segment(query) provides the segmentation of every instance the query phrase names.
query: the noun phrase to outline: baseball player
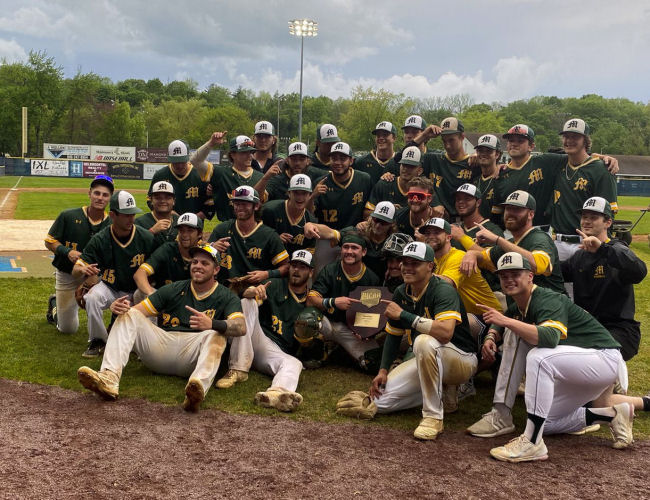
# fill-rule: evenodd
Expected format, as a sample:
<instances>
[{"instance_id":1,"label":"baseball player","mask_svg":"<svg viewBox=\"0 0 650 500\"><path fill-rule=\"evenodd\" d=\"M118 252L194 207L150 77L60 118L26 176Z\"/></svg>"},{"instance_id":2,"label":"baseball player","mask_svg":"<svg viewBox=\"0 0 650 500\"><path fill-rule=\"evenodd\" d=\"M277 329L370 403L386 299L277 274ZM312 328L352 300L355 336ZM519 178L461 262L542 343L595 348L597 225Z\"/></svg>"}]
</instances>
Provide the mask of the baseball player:
<instances>
[{"instance_id":1,"label":"baseball player","mask_svg":"<svg viewBox=\"0 0 650 500\"><path fill-rule=\"evenodd\" d=\"M396 137L396 128L390 121L381 121L372 132L375 137L375 149L366 155L354 161L354 170L365 172L370 175L373 185L377 184L381 176L386 172L393 172L397 170L397 165L393 159L395 155L394 149L394 145Z\"/></svg>"},{"instance_id":2,"label":"baseball player","mask_svg":"<svg viewBox=\"0 0 650 500\"><path fill-rule=\"evenodd\" d=\"M432 182L428 179L424 177L416 177L409 182L407 186L407 206L401 208L396 212L395 221L398 231L413 237L417 229L432 217L443 215L441 212L432 206L433 188Z\"/></svg>"},{"instance_id":3,"label":"baseball player","mask_svg":"<svg viewBox=\"0 0 650 500\"><path fill-rule=\"evenodd\" d=\"M434 250L423 242L411 242L404 248L402 263L403 284L398 287L385 312L388 319L380 371L373 381L368 394L360 391L352 391L337 403L337 413L358 418L373 418L376 413L387 413L422 406L422 420L414 432L415 438L423 440L434 440L443 430L443 414L447 407L443 403L443 386L454 387L465 382L473 375L477 365L475 342L471 337L464 309L455 290L448 283L434 275ZM403 335L408 336L411 347L404 361L388 374L389 368L396 357Z\"/></svg>"},{"instance_id":4,"label":"baseball player","mask_svg":"<svg viewBox=\"0 0 650 500\"><path fill-rule=\"evenodd\" d=\"M407 117L402 128L405 147L415 145L414 140L416 136L426 129L427 125L426 121L420 115L412 115ZM396 152L394 159L395 164L399 166L403 154L403 150ZM417 146L422 153L426 153L427 148L426 145L426 140Z\"/></svg>"},{"instance_id":5,"label":"baseball player","mask_svg":"<svg viewBox=\"0 0 650 500\"><path fill-rule=\"evenodd\" d=\"M560 261L565 261L578 250L581 237L574 233L580 226L580 216L578 212L586 200L594 195L607 199L614 214L617 210L617 199L616 178L608 172L607 168L601 159L590 155L591 143L589 126L582 119L575 118L567 121L560 133L563 141L563 146L568 156L563 171L556 176L555 180L553 204L551 211L551 224Z\"/></svg>"},{"instance_id":6,"label":"baseball player","mask_svg":"<svg viewBox=\"0 0 650 500\"><path fill-rule=\"evenodd\" d=\"M307 209L312 191L312 181L306 174L296 174L290 180L287 194L289 199L281 200L273 200L264 204L262 211L262 220L265 225L275 230L279 235L289 254L299 249L306 249L313 254L315 250L315 239L306 237L304 233L306 223L315 223L316 219Z\"/></svg>"},{"instance_id":7,"label":"baseball player","mask_svg":"<svg viewBox=\"0 0 650 500\"><path fill-rule=\"evenodd\" d=\"M221 265L223 278L231 280L242 277L240 281L249 284L257 284L267 279L286 275L288 268L288 255L280 237L273 229L256 220L255 214L261 207L258 193L250 186L242 185L235 189L232 196L232 200L236 218L221 223L214 228L208 240L222 255Z\"/></svg>"},{"instance_id":8,"label":"baseball player","mask_svg":"<svg viewBox=\"0 0 650 500\"><path fill-rule=\"evenodd\" d=\"M182 406L185 411L197 412L208 391L217 372L226 343L226 337L238 337L246 334L246 330L240 302L237 296L216 281L219 258L217 251L208 245L192 248L191 279L179 281L162 287L141 303L131 306L127 296L121 296L112 303L111 311L119 316L113 326L99 372L84 366L78 370L78 379L83 386L110 401L118 399L120 378L133 349L147 367L158 373L189 377ZM155 326L146 318L162 316L161 327Z\"/></svg>"},{"instance_id":9,"label":"baseball player","mask_svg":"<svg viewBox=\"0 0 650 500\"><path fill-rule=\"evenodd\" d=\"M476 186L481 194L480 199L479 212L484 219L488 219L500 222L500 218L492 211L496 198L496 193L495 188L499 174L499 170L498 163L501 157L502 148L501 142L495 135L487 134L480 137L475 148L476 158L476 162L480 169L480 173L472 181ZM460 218L464 216L459 213Z\"/></svg>"},{"instance_id":10,"label":"baseball player","mask_svg":"<svg viewBox=\"0 0 650 500\"><path fill-rule=\"evenodd\" d=\"M414 240L411 236L401 233L393 233L385 241L381 252L386 260L386 265L387 269L383 285L387 287L393 294L397 287L403 283L401 268L402 257L405 246Z\"/></svg>"},{"instance_id":11,"label":"baseball player","mask_svg":"<svg viewBox=\"0 0 650 500\"><path fill-rule=\"evenodd\" d=\"M91 182L89 192L89 205L78 208L65 210L59 214L50 229L45 239L45 247L55 255L52 264L55 268L55 286L56 294L49 297L48 304L47 321L55 325L61 333L75 333L78 328L78 305L75 299L75 290L85 280L85 276L73 276L71 270L92 237L110 224L110 220L106 213L105 209L114 190L113 180L109 177L104 175L98 175Z\"/></svg>"},{"instance_id":12,"label":"baseball player","mask_svg":"<svg viewBox=\"0 0 650 500\"><path fill-rule=\"evenodd\" d=\"M103 321L103 311L109 308L111 303L119 297L130 296L137 288L133 276L135 272L151 253L154 245L153 236L149 231L134 224L135 213L142 213L136 205L134 197L127 191L121 190L112 195L110 202L110 211L111 225L103 229L90 240L74 266L72 274L77 277L99 276L102 280L90 290L85 297L88 322L89 346L82 355L85 359L99 356L103 351L108 334Z\"/></svg>"},{"instance_id":13,"label":"baseball player","mask_svg":"<svg viewBox=\"0 0 650 500\"><path fill-rule=\"evenodd\" d=\"M267 172L271 166L275 164L280 158L276 156L277 146L277 137L272 123L268 121L260 121L255 124L253 139L256 148L253 153L253 157L251 165L254 169L263 173Z\"/></svg>"},{"instance_id":14,"label":"baseball player","mask_svg":"<svg viewBox=\"0 0 650 500\"><path fill-rule=\"evenodd\" d=\"M137 218L134 223L150 231L154 236L154 243L157 248L164 243L175 240L178 233L176 229L176 223L178 219L178 215L173 212L175 201L174 190L172 184L166 181L159 181L151 187L150 197L151 199L152 211Z\"/></svg>"},{"instance_id":15,"label":"baseball player","mask_svg":"<svg viewBox=\"0 0 650 500\"><path fill-rule=\"evenodd\" d=\"M287 412L294 411L302 401L302 396L296 392L303 364L294 356L297 347L294 336L294 322L304 308L308 289L308 282L312 275L312 254L305 250L297 250L292 254L288 277L272 279L262 284L250 287L243 292L242 308L246 322L248 335L232 339L229 362L229 371L236 370L247 375L251 367L260 372L274 377L271 385L267 390L256 394L255 403L261 406ZM229 380L242 380L243 376L237 377L223 377ZM233 385L219 383L216 387L227 388Z\"/></svg>"},{"instance_id":16,"label":"baseball player","mask_svg":"<svg viewBox=\"0 0 650 500\"><path fill-rule=\"evenodd\" d=\"M221 166L215 166L210 182L212 193L215 213L220 222L226 221L234 217L233 207L230 199L232 191L241 185L254 186L263 177L262 173L252 167L253 152L256 150L253 142L248 136L240 135L230 141L228 157L232 163L231 167Z\"/></svg>"},{"instance_id":17,"label":"baseball player","mask_svg":"<svg viewBox=\"0 0 650 500\"><path fill-rule=\"evenodd\" d=\"M376 183L371 193L369 200L366 204L366 211L372 211L380 201L390 201L398 208L407 206L407 201L408 183L413 179L422 175L421 158L421 152L419 148L415 146L404 148L402 152L399 164L399 169L400 175L394 178L390 181L382 179Z\"/></svg>"},{"instance_id":18,"label":"baseball player","mask_svg":"<svg viewBox=\"0 0 650 500\"><path fill-rule=\"evenodd\" d=\"M486 306L484 320L492 325L483 348L483 353L488 356L496 351L496 342L507 328L512 338L504 340L504 361L506 349L516 349L519 353L513 364L501 363L495 394L495 407L478 422L467 429L470 434L481 437L492 437L515 431L509 408L497 395L498 390L512 391L513 374L526 370L526 390L525 394L527 421L524 433L503 446L491 449L490 453L495 459L511 462L546 460L549 456L542 435L577 431L593 424L609 424L614 440L613 448L624 449L633 442L632 425L635 405L643 406L643 399L611 394L613 385L625 365L619 350L620 346L598 321L564 295L534 284L531 263L519 253L509 252L500 257L497 268L503 291L513 300L505 315ZM605 402L613 399L619 402L611 406Z\"/></svg>"},{"instance_id":19,"label":"baseball player","mask_svg":"<svg viewBox=\"0 0 650 500\"><path fill-rule=\"evenodd\" d=\"M199 245L202 237L203 220L195 214L189 212L178 217L176 224L177 241L169 241L154 250L150 257L138 268L133 277L138 289L134 295L134 302L138 303L153 293L155 289L150 282L151 276L158 286L190 278L190 265L192 260L189 252L191 248Z\"/></svg>"},{"instance_id":20,"label":"baseball player","mask_svg":"<svg viewBox=\"0 0 650 500\"><path fill-rule=\"evenodd\" d=\"M316 144L314 153L311 157L311 163L314 167L328 171L330 168L330 152L333 145L341 141L338 135L337 128L331 124L323 124L317 128L316 135Z\"/></svg>"},{"instance_id":21,"label":"baseball player","mask_svg":"<svg viewBox=\"0 0 650 500\"><path fill-rule=\"evenodd\" d=\"M644 261L638 258L622 241L608 238L608 230L611 226L613 214L611 206L607 200L601 197L592 197L585 201L580 212L582 229L577 232L583 238L579 250L561 264L565 282L573 282L574 302L590 313L605 327L621 346L621 353L624 360L629 360L638 352L640 341L640 324L634 319L635 309L634 284L638 284L646 277L647 269Z\"/></svg>"}]
</instances>

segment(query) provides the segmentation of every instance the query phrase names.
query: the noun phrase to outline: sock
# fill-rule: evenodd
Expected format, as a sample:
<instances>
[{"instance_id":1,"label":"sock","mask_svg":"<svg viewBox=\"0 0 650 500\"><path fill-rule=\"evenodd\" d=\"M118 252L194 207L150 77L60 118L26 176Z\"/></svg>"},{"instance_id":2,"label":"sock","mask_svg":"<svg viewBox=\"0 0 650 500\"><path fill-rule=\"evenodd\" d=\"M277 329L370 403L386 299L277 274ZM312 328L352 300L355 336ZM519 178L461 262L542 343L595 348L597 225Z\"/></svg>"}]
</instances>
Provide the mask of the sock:
<instances>
[{"instance_id":1,"label":"sock","mask_svg":"<svg viewBox=\"0 0 650 500\"><path fill-rule=\"evenodd\" d=\"M525 435L532 443L537 444L542 440L542 436L543 434L542 430L545 422L545 418L528 413L527 415L528 419L524 433Z\"/></svg>"},{"instance_id":2,"label":"sock","mask_svg":"<svg viewBox=\"0 0 650 500\"><path fill-rule=\"evenodd\" d=\"M594 424L594 423L599 422L608 423L612 421L615 416L616 412L613 408L601 408L593 409L587 408L585 411L585 419L587 427Z\"/></svg>"},{"instance_id":3,"label":"sock","mask_svg":"<svg viewBox=\"0 0 650 500\"><path fill-rule=\"evenodd\" d=\"M643 404L643 411L650 411L650 396L644 396L643 398L642 396Z\"/></svg>"},{"instance_id":4,"label":"sock","mask_svg":"<svg viewBox=\"0 0 650 500\"><path fill-rule=\"evenodd\" d=\"M494 407L502 418L508 421L511 421L512 417L511 415L511 411L505 404L501 403L494 403Z\"/></svg>"}]
</instances>

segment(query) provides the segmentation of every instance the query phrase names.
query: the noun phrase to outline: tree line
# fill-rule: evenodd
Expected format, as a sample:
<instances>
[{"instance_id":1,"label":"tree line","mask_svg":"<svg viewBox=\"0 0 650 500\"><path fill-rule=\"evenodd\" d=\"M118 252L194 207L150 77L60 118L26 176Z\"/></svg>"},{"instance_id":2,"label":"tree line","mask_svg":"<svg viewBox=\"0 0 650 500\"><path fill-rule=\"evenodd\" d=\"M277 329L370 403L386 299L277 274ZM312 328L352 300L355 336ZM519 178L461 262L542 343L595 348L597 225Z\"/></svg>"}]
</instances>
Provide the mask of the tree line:
<instances>
[{"instance_id":1,"label":"tree line","mask_svg":"<svg viewBox=\"0 0 650 500\"><path fill-rule=\"evenodd\" d=\"M232 90L216 85L201 90L194 80L174 81L165 84L158 79L128 79L116 82L91 72L78 72L73 78L64 78L61 66L44 52L31 51L25 63L0 63L0 152L16 156L21 153L21 106L27 106L29 111L29 156L41 156L43 143L97 144L106 145L164 147L173 139L182 138L195 148L203 143L214 130L228 130L231 137L237 134L251 135L256 120L269 120L278 128L280 150L298 137L299 93L273 94L242 88ZM381 89L357 87L348 98L331 99L325 96L303 98L303 142L314 143L318 124L335 123L341 137L356 150L370 150L374 141L370 132L381 120L390 120L399 129L408 115L419 114L429 123L438 123L447 116L454 115L464 122L466 131L501 133L516 123L526 123L536 131L536 148L541 151L561 145L557 134L568 117L584 118L592 128L593 151L615 154L650 155L650 103L633 102L624 98L605 98L593 93L576 98L540 96L508 103L477 103L467 94L419 99ZM430 146L441 147L437 138Z\"/></svg>"}]
</instances>

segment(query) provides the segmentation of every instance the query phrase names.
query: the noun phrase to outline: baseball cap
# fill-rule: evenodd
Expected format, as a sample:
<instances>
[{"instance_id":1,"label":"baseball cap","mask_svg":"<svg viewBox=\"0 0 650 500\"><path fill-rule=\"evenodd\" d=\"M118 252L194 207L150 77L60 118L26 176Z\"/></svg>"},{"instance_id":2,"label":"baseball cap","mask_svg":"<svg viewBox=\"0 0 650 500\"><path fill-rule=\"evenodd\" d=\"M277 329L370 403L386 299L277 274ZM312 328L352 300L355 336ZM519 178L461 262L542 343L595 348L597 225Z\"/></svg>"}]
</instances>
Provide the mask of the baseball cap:
<instances>
[{"instance_id":1,"label":"baseball cap","mask_svg":"<svg viewBox=\"0 0 650 500\"><path fill-rule=\"evenodd\" d=\"M529 261L524 257L520 254L515 252L508 252L503 255L498 259L497 266L497 272L507 270L531 270L531 266Z\"/></svg>"},{"instance_id":2,"label":"baseball cap","mask_svg":"<svg viewBox=\"0 0 650 500\"><path fill-rule=\"evenodd\" d=\"M168 162L173 163L178 163L187 162L189 159L189 149L188 144L181 140L174 140L169 144L168 149Z\"/></svg>"},{"instance_id":3,"label":"baseball cap","mask_svg":"<svg viewBox=\"0 0 650 500\"><path fill-rule=\"evenodd\" d=\"M383 121L379 123L378 123L374 130L372 132L373 136L374 134L375 136L378 131L385 131L390 133L394 135L396 135L396 129L394 125L390 122L388 121Z\"/></svg>"},{"instance_id":4,"label":"baseball cap","mask_svg":"<svg viewBox=\"0 0 650 500\"><path fill-rule=\"evenodd\" d=\"M402 254L402 257L409 257L420 261L429 262L434 262L434 252L432 248L427 244L422 242L412 242L406 245Z\"/></svg>"},{"instance_id":5,"label":"baseball cap","mask_svg":"<svg viewBox=\"0 0 650 500\"><path fill-rule=\"evenodd\" d=\"M464 126L461 121L454 117L448 117L442 121L440 126L442 130L441 135L448 135L460 133L464 133Z\"/></svg>"},{"instance_id":6,"label":"baseball cap","mask_svg":"<svg viewBox=\"0 0 650 500\"><path fill-rule=\"evenodd\" d=\"M394 204L389 201L380 201L376 206L374 210L371 214L371 217L390 223L394 222L395 210Z\"/></svg>"},{"instance_id":7,"label":"baseball cap","mask_svg":"<svg viewBox=\"0 0 650 500\"><path fill-rule=\"evenodd\" d=\"M141 209L137 207L134 197L128 192L124 190L120 190L111 196L110 203L110 211L112 211L123 214L133 214L142 213Z\"/></svg>"},{"instance_id":8,"label":"baseball cap","mask_svg":"<svg viewBox=\"0 0 650 500\"><path fill-rule=\"evenodd\" d=\"M531 141L534 141L535 134L532 128L527 125L523 124L517 124L509 129L507 133L503 134L502 138L507 139L511 136L520 135L525 137Z\"/></svg>"},{"instance_id":9,"label":"baseball cap","mask_svg":"<svg viewBox=\"0 0 650 500\"><path fill-rule=\"evenodd\" d=\"M308 155L308 150L307 145L301 142L294 142L289 145L288 150L288 156L299 155L309 156Z\"/></svg>"},{"instance_id":10,"label":"baseball cap","mask_svg":"<svg viewBox=\"0 0 650 500\"><path fill-rule=\"evenodd\" d=\"M182 226L186 226L201 230L203 229L203 220L195 214L191 212L188 212L181 215L178 219L175 226L177 227Z\"/></svg>"},{"instance_id":11,"label":"baseball cap","mask_svg":"<svg viewBox=\"0 0 650 500\"><path fill-rule=\"evenodd\" d=\"M421 166L421 151L418 147L414 146L409 146L402 151L402 156L400 162L402 164L413 166Z\"/></svg>"},{"instance_id":12,"label":"baseball cap","mask_svg":"<svg viewBox=\"0 0 650 500\"><path fill-rule=\"evenodd\" d=\"M521 190L517 190L510 194L502 205L506 206L507 205L526 208L532 210L536 210L536 201L534 197L529 193L525 191Z\"/></svg>"},{"instance_id":13,"label":"baseball cap","mask_svg":"<svg viewBox=\"0 0 650 500\"><path fill-rule=\"evenodd\" d=\"M303 263L310 267L314 267L312 263L313 256L311 252L303 249L300 249L293 252L291 257L290 262L298 261Z\"/></svg>"},{"instance_id":14,"label":"baseball cap","mask_svg":"<svg viewBox=\"0 0 650 500\"><path fill-rule=\"evenodd\" d=\"M343 142L337 142L337 143L333 145L330 151L330 154L337 153L341 153L347 156L352 157L351 149L349 145L347 143Z\"/></svg>"},{"instance_id":15,"label":"baseball cap","mask_svg":"<svg viewBox=\"0 0 650 500\"><path fill-rule=\"evenodd\" d=\"M232 201L245 201L257 204L260 200L258 192L254 188L250 186L242 185L233 190L231 198Z\"/></svg>"},{"instance_id":16,"label":"baseball cap","mask_svg":"<svg viewBox=\"0 0 650 500\"><path fill-rule=\"evenodd\" d=\"M256 123L254 130L254 135L262 134L271 135L275 135L274 130L273 124L268 121L260 121Z\"/></svg>"},{"instance_id":17,"label":"baseball cap","mask_svg":"<svg viewBox=\"0 0 650 500\"><path fill-rule=\"evenodd\" d=\"M335 143L340 141L340 138L338 136L337 128L331 124L322 124L317 130L317 140L324 143Z\"/></svg>"},{"instance_id":18,"label":"baseball cap","mask_svg":"<svg viewBox=\"0 0 650 500\"><path fill-rule=\"evenodd\" d=\"M494 135L490 134L486 134L479 137L476 148L480 147L484 147L495 150L500 151L502 150L502 146L500 140Z\"/></svg>"},{"instance_id":19,"label":"baseball cap","mask_svg":"<svg viewBox=\"0 0 650 500\"><path fill-rule=\"evenodd\" d=\"M469 183L465 183L459 187L456 191L456 193L464 193L478 199L482 198L482 194L478 187L474 185Z\"/></svg>"},{"instance_id":20,"label":"baseball cap","mask_svg":"<svg viewBox=\"0 0 650 500\"><path fill-rule=\"evenodd\" d=\"M255 151L256 149L254 144L252 140L247 136L243 135L239 135L230 141L229 148L231 152L238 152Z\"/></svg>"},{"instance_id":21,"label":"baseball cap","mask_svg":"<svg viewBox=\"0 0 650 500\"><path fill-rule=\"evenodd\" d=\"M582 209L576 210L580 214L585 211L589 211L599 213L603 215L607 218L612 218L613 215L610 203L605 199L601 197L592 197L587 199L583 205Z\"/></svg>"},{"instance_id":22,"label":"baseball cap","mask_svg":"<svg viewBox=\"0 0 650 500\"><path fill-rule=\"evenodd\" d=\"M427 220L421 228L421 232L429 227L434 227L440 229L444 231L448 234L451 234L451 227L449 223L445 219L441 218L431 218Z\"/></svg>"},{"instance_id":23,"label":"baseball cap","mask_svg":"<svg viewBox=\"0 0 650 500\"><path fill-rule=\"evenodd\" d=\"M366 240L361 236L359 234L356 230L353 229L343 232L341 238L341 246L347 243L351 243L359 245L363 248L366 248L367 244Z\"/></svg>"},{"instance_id":24,"label":"baseball cap","mask_svg":"<svg viewBox=\"0 0 650 500\"><path fill-rule=\"evenodd\" d=\"M417 115L412 115L407 117L402 128L403 129L408 127L412 127L416 128L420 130L424 130L427 126L426 122L421 116Z\"/></svg>"},{"instance_id":25,"label":"baseball cap","mask_svg":"<svg viewBox=\"0 0 650 500\"><path fill-rule=\"evenodd\" d=\"M110 190L111 194L114 192L114 185L113 180L110 176L104 175L97 175L93 180L90 185L91 189L97 185L102 185L106 187Z\"/></svg>"},{"instance_id":26,"label":"baseball cap","mask_svg":"<svg viewBox=\"0 0 650 500\"><path fill-rule=\"evenodd\" d=\"M590 128L588 124L583 120L578 118L574 118L567 121L564 125L562 130L559 135L569 132L577 133L584 136L590 136Z\"/></svg>"},{"instance_id":27,"label":"baseball cap","mask_svg":"<svg viewBox=\"0 0 650 500\"><path fill-rule=\"evenodd\" d=\"M151 194L160 193L166 193L174 195L174 191L173 187L169 182L165 181L159 181L152 186Z\"/></svg>"},{"instance_id":28,"label":"baseball cap","mask_svg":"<svg viewBox=\"0 0 650 500\"><path fill-rule=\"evenodd\" d=\"M297 174L292 176L290 180L288 191L303 191L312 192L312 184L311 180L308 175L302 174Z\"/></svg>"},{"instance_id":29,"label":"baseball cap","mask_svg":"<svg viewBox=\"0 0 650 500\"><path fill-rule=\"evenodd\" d=\"M209 255L214 261L218 265L220 262L220 257L219 253L215 248L208 244L192 247L188 250L191 257L192 257L198 252L203 252Z\"/></svg>"}]
</instances>

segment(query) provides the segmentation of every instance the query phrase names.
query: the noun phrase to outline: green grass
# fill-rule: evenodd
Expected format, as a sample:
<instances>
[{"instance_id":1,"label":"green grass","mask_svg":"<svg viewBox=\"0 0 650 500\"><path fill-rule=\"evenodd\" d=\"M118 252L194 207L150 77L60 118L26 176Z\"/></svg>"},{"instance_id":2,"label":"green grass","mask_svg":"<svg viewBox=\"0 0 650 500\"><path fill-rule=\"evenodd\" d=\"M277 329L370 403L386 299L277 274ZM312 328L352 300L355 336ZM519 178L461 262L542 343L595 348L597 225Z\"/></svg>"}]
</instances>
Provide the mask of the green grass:
<instances>
[{"instance_id":1,"label":"green grass","mask_svg":"<svg viewBox=\"0 0 650 500\"><path fill-rule=\"evenodd\" d=\"M81 313L79 333L72 335L59 334L45 319L46 299L53 289L53 280L29 278L21 281L19 288L11 278L0 278L0 298L4 320L0 328L0 377L62 387L78 391L83 391L76 378L76 369L85 364L98 370L101 360L84 360L80 356L86 346L87 338L85 313ZM350 390L367 390L372 379L343 362L342 365L330 366L316 370L303 371L298 388L305 400L297 413L279 415L284 418L340 423L352 421L334 414L336 401ZM122 377L120 392L121 398L142 398L170 405L178 405L182 402L185 379L178 377L155 375L133 355ZM278 416L276 412L257 407L252 403L255 393L268 387L271 381L269 377L251 371L249 380L226 391L211 389L202 407L222 409L226 412ZM642 395L648 391L647 374L650 370L650 312L642 305L650 303L650 281L646 280L637 287L637 318L642 324L642 346L638 355L628 364L630 377L630 394ZM477 395L461 403L459 412L445 417L445 428L460 431L473 423L490 408L493 391L491 376L484 372L476 378ZM384 426L411 432L417 425L421 414L419 408L389 415L380 415L374 420L360 424ZM635 422L635 437L650 438L650 418L641 413ZM647 244L634 243L633 248L641 258L650 264L650 249ZM522 399L518 398L514 411L516 423L521 424L525 418L525 410ZM603 430L601 434L604 438L609 433ZM227 368L223 362L220 373Z\"/></svg>"}]
</instances>

